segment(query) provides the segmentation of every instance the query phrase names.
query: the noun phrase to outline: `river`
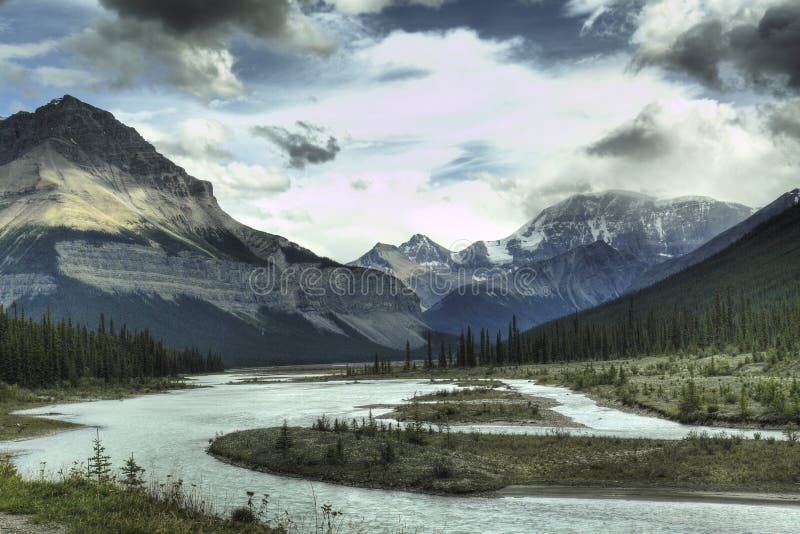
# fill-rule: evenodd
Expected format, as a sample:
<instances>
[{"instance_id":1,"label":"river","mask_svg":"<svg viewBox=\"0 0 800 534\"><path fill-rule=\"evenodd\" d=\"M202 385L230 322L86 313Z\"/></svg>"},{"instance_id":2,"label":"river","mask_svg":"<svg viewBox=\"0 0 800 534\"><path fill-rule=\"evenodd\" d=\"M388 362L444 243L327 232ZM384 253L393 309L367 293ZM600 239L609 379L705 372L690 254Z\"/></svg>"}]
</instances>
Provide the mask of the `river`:
<instances>
[{"instance_id":1,"label":"river","mask_svg":"<svg viewBox=\"0 0 800 534\"><path fill-rule=\"evenodd\" d=\"M0 443L0 450L15 452L15 463L26 476L37 477L43 468L49 476L89 457L96 427L117 468L132 452L149 476L161 480L183 479L185 485L211 501L218 513L246 502L246 491L270 495L270 514L285 511L312 529L314 504L330 503L360 530L372 532L651 532L794 532L800 522L800 507L700 502L668 502L631 499L607 499L528 497L447 497L345 487L254 472L222 463L204 452L214 434L281 424L285 418L289 425L308 426L323 412L331 418L358 418L368 415L365 405L399 403L417 393L432 392L444 386L424 380L254 384L230 385L237 375L226 374L198 377L196 382L209 387L115 400L54 405L25 412L66 420L88 426L39 438ZM599 406L591 399L563 388L537 385L521 380L505 380L521 392L549 397L560 403L555 409L587 427L579 432L601 435L679 439L695 428ZM482 425L469 428L492 432L543 432L537 427Z\"/></svg>"}]
</instances>

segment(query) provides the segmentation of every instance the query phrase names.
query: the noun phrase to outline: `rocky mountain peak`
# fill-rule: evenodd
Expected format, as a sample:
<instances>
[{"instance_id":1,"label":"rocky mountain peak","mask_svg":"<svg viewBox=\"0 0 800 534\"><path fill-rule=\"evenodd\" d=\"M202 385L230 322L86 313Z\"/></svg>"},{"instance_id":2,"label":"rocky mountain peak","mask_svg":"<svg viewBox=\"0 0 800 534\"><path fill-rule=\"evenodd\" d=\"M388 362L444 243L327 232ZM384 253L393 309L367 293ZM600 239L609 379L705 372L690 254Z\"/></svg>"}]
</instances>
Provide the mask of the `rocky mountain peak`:
<instances>
[{"instance_id":1,"label":"rocky mountain peak","mask_svg":"<svg viewBox=\"0 0 800 534\"><path fill-rule=\"evenodd\" d=\"M90 105L70 95L66 95L40 107L34 113L20 112L0 122L0 166L13 161L38 148L55 153L79 167L107 175L121 172L136 179L136 185L152 187L180 197L194 196L209 197L213 194L211 184L189 176L184 169L174 164L162 155L133 128L125 125L119 121L109 112ZM123 184L113 184L117 189Z\"/></svg>"},{"instance_id":2,"label":"rocky mountain peak","mask_svg":"<svg viewBox=\"0 0 800 534\"><path fill-rule=\"evenodd\" d=\"M451 261L451 252L444 247L436 243L426 236L422 234L415 234L406 242L400 245L397 249L410 261L419 264L449 264Z\"/></svg>"}]
</instances>

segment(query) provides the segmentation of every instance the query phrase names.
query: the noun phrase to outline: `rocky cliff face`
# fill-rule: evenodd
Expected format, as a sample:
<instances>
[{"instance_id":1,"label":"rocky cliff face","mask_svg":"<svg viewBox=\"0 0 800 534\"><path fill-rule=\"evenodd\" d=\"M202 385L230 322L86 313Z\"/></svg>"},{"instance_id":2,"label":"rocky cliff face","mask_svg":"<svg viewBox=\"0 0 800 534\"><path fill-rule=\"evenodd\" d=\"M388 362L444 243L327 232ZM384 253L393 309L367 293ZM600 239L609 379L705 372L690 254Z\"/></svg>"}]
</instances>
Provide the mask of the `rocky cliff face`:
<instances>
[{"instance_id":1,"label":"rocky cliff face","mask_svg":"<svg viewBox=\"0 0 800 534\"><path fill-rule=\"evenodd\" d=\"M219 208L211 184L194 178L162 156L132 129L118 122L111 114L67 96L39 108L35 113L19 113L0 122L0 302L19 301L35 313L49 306L56 315L70 315L93 322L100 311L127 321L132 328L148 327L168 342L184 344L187 339L251 362L364 358L364 351L382 347L401 348L408 338L414 346L422 344L424 329L418 299L393 277L358 268L345 268L282 238L240 225ZM266 277L279 284L266 288ZM187 333L192 324L198 331Z\"/></svg>"}]
</instances>

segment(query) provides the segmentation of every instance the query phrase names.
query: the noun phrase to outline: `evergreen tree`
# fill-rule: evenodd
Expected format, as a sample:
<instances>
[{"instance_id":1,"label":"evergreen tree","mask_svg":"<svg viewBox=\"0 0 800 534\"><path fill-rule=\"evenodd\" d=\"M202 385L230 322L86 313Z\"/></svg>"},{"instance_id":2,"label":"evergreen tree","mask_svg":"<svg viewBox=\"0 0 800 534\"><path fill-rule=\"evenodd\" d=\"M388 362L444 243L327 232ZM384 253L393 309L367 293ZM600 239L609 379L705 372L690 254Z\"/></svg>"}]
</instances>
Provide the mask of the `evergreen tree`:
<instances>
[{"instance_id":1,"label":"evergreen tree","mask_svg":"<svg viewBox=\"0 0 800 534\"><path fill-rule=\"evenodd\" d=\"M110 456L105 454L105 448L102 444L99 434L99 429L96 429L96 436L93 440L93 455L88 459L87 466L88 474L89 478L94 480L99 483L105 482L109 479L109 475L111 468Z\"/></svg>"},{"instance_id":2,"label":"evergreen tree","mask_svg":"<svg viewBox=\"0 0 800 534\"><path fill-rule=\"evenodd\" d=\"M447 360L444 343L442 340L440 343L440 350L439 355L438 366L441 370L447 368Z\"/></svg>"},{"instance_id":3,"label":"evergreen tree","mask_svg":"<svg viewBox=\"0 0 800 534\"><path fill-rule=\"evenodd\" d=\"M427 352L426 369L430 370L433 369L433 363L432 340L431 333L432 332L428 331L427 336Z\"/></svg>"}]
</instances>

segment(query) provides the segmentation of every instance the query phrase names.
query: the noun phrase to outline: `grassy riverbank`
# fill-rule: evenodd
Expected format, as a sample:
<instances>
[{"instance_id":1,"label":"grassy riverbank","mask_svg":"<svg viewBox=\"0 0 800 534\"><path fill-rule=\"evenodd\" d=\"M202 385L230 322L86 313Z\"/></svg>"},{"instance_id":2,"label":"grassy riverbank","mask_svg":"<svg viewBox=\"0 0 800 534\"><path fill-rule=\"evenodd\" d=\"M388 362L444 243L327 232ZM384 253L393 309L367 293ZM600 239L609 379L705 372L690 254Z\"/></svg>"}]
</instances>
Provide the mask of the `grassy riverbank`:
<instances>
[{"instance_id":1,"label":"grassy riverbank","mask_svg":"<svg viewBox=\"0 0 800 534\"><path fill-rule=\"evenodd\" d=\"M399 364L376 373L369 365L347 369L317 369L324 377L297 377L296 381L408 379L425 379L434 381L523 379L534 380L538 383L565 386L624 409L639 411L685 423L756 428L782 428L785 424L800 424L800 361L772 350L750 354L700 352L696 354L675 354L618 360L513 366L435 369L427 370L421 367L405 370Z\"/></svg>"},{"instance_id":2,"label":"grassy riverbank","mask_svg":"<svg viewBox=\"0 0 800 534\"><path fill-rule=\"evenodd\" d=\"M271 428L238 432L219 437L212 442L209 453L240 466L282 474L349 485L443 494L487 493L510 485L557 485L561 486L670 488L684 490L769 492L800 492L800 443L765 440L744 440L738 437L697 435L681 441L606 438L571 436L565 431L543 436L503 435L440 432L414 425L402 430L367 422L359 427L326 431L298 428Z\"/></svg>"},{"instance_id":3,"label":"grassy riverbank","mask_svg":"<svg viewBox=\"0 0 800 534\"><path fill-rule=\"evenodd\" d=\"M99 382L88 381L82 386L71 388L55 388L36 390L30 390L0 383L0 441L26 438L76 427L73 423L30 416L12 414L13 412L37 408L51 404L92 400L119 399L133 395L159 393L177 389L197 387L182 379L159 378L135 381L125 384L116 384L110 385Z\"/></svg>"},{"instance_id":4,"label":"grassy riverbank","mask_svg":"<svg viewBox=\"0 0 800 534\"><path fill-rule=\"evenodd\" d=\"M783 361L771 359L768 354L745 355L701 354L697 355L677 355L602 362L546 365L536 367L533 373L537 383L562 385L624 408L647 411L656 415L685 423L760 428L780 428L800 422L800 361Z\"/></svg>"},{"instance_id":5,"label":"grassy riverbank","mask_svg":"<svg viewBox=\"0 0 800 534\"><path fill-rule=\"evenodd\" d=\"M11 464L0 459L0 512L29 516L33 522L66 526L68 532L84 534L104 534L110 532L141 533L191 533L200 532L229 533L261 533L280 532L255 523L239 523L215 517L206 511L202 502L186 495L175 483L154 489L126 489L110 480L100 483L75 474L62 477L60 481L28 481L19 476Z\"/></svg>"}]
</instances>

